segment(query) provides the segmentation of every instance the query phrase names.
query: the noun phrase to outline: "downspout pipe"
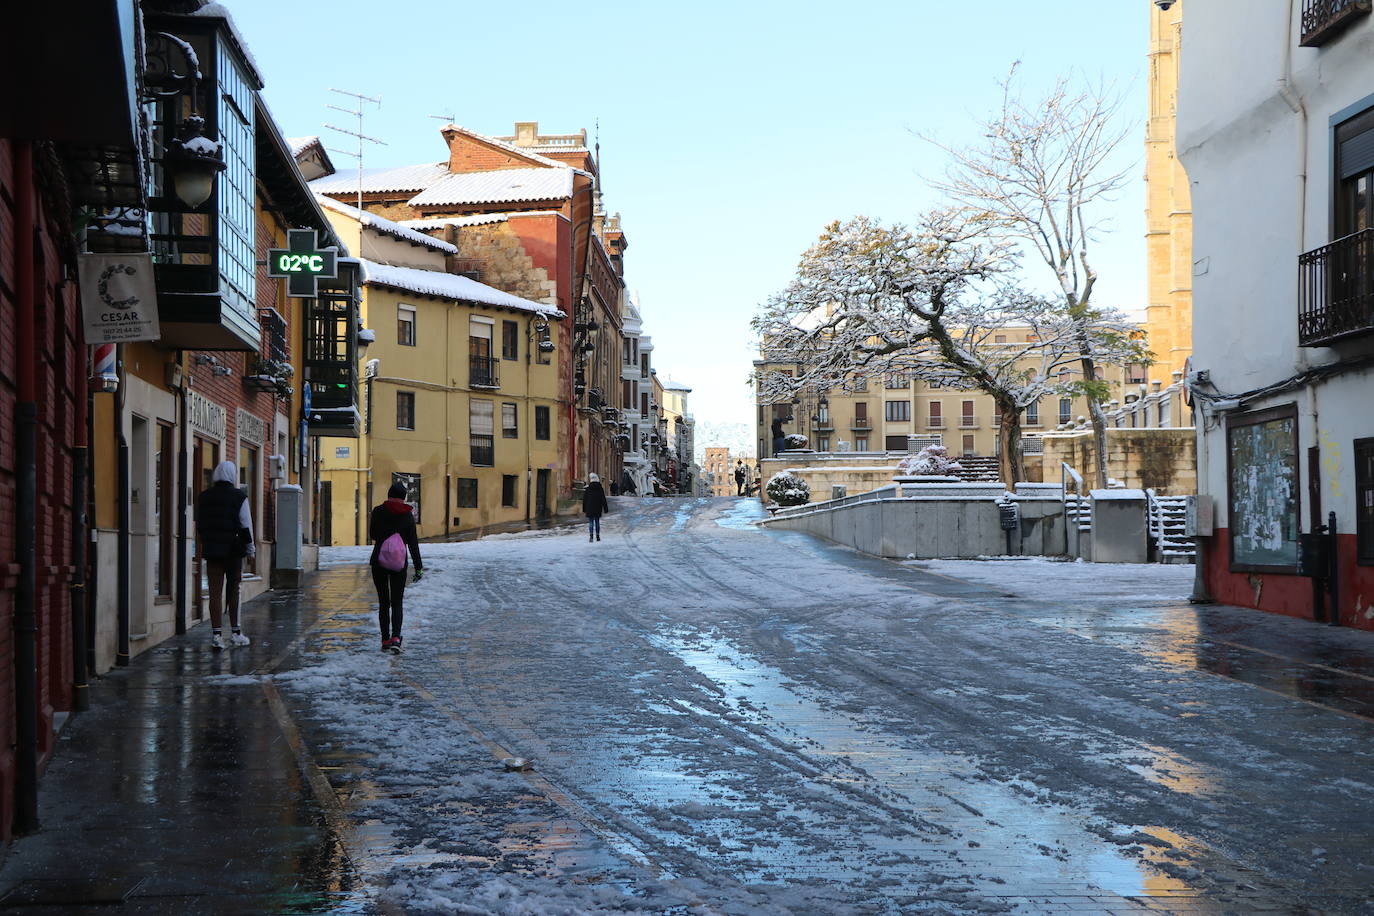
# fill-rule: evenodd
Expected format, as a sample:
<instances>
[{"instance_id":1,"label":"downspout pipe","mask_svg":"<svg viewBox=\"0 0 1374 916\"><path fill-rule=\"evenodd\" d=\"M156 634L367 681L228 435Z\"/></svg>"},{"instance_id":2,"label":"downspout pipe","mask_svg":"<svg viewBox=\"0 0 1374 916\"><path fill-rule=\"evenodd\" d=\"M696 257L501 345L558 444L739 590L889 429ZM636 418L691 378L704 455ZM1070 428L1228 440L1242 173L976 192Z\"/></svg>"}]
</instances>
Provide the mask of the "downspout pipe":
<instances>
[{"instance_id":1,"label":"downspout pipe","mask_svg":"<svg viewBox=\"0 0 1374 916\"><path fill-rule=\"evenodd\" d=\"M35 237L38 231L34 195L33 144L20 139L14 143L14 183L16 202L15 245L17 309L16 324L16 483L16 550L20 571L14 606L14 697L16 710L14 832L17 836L36 832L39 827L37 804L37 744L36 487L36 444L37 422L35 349L37 312L41 279L35 275Z\"/></svg>"},{"instance_id":2,"label":"downspout pipe","mask_svg":"<svg viewBox=\"0 0 1374 916\"><path fill-rule=\"evenodd\" d=\"M177 520L176 569L175 589L176 593L176 634L185 634L189 628L189 605L187 565L188 561L188 525L187 520L191 486L191 470L189 466L189 413L186 381L188 377L184 373L178 399L180 410L178 428L179 449L178 456ZM184 366L183 351L177 350L177 366Z\"/></svg>"},{"instance_id":3,"label":"downspout pipe","mask_svg":"<svg viewBox=\"0 0 1374 916\"><path fill-rule=\"evenodd\" d=\"M130 536L130 464L129 445L124 430L127 377L124 360L124 344L118 344L116 348L117 382L114 425L117 456L117 479L116 496L118 504L117 563L117 641L115 664L123 668L130 663L130 578L131 551Z\"/></svg>"},{"instance_id":4,"label":"downspout pipe","mask_svg":"<svg viewBox=\"0 0 1374 916\"><path fill-rule=\"evenodd\" d=\"M73 573L70 585L69 606L72 633L73 693L73 711L80 712L89 709L88 670L86 664L88 634L86 625L87 581L86 546L89 528L87 512L87 483L89 456L87 428L90 396L88 382L85 390L81 390L75 400L73 463L70 497L72 522L71 533L71 561ZM83 344L80 352L88 353L89 349ZM86 371L83 380L91 375Z\"/></svg>"}]
</instances>

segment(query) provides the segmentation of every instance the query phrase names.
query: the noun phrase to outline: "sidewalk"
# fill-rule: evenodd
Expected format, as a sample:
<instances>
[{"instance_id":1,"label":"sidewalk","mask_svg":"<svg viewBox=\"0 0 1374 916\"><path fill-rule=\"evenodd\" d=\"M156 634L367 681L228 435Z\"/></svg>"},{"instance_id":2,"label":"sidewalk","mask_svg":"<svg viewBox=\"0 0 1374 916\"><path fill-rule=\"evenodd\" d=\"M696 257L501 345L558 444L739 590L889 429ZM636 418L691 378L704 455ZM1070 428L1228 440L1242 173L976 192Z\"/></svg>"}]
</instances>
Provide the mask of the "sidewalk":
<instances>
[{"instance_id":1,"label":"sidewalk","mask_svg":"<svg viewBox=\"0 0 1374 916\"><path fill-rule=\"evenodd\" d=\"M333 794L313 766L302 766L296 730L272 686L233 677L292 667L297 640L331 610L350 605L365 607L370 596L361 577L308 582L306 589L270 592L244 606L243 626L254 642L248 647L217 652L209 648L210 628L204 624L135 658L129 667L112 671L91 683L91 708L71 719L39 784L40 832L14 842L0 867L0 911L39 914L109 913L109 905L124 903L117 912L186 914L364 912L374 909L362 893L340 837L344 830Z\"/></svg>"}]
</instances>

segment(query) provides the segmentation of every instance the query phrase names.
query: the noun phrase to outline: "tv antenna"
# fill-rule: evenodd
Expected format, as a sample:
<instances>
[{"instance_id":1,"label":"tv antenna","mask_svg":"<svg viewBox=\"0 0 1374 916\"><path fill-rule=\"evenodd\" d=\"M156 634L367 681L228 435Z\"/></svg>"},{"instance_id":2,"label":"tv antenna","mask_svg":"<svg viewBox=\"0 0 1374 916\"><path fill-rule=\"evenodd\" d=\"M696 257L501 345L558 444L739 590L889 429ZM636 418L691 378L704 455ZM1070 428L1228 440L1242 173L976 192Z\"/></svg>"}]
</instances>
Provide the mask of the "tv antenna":
<instances>
[{"instance_id":1,"label":"tv antenna","mask_svg":"<svg viewBox=\"0 0 1374 916\"><path fill-rule=\"evenodd\" d=\"M357 138L357 152L329 148L331 151L356 158L358 171L357 210L362 211L364 141L380 145L387 145L384 141L363 133L364 103L371 103L380 108L381 97L373 97L350 91L330 87L329 91L354 98L357 106L356 110L336 105L330 105L326 107L357 117L357 129L353 130L339 127L326 122L323 126L328 129Z\"/></svg>"}]
</instances>

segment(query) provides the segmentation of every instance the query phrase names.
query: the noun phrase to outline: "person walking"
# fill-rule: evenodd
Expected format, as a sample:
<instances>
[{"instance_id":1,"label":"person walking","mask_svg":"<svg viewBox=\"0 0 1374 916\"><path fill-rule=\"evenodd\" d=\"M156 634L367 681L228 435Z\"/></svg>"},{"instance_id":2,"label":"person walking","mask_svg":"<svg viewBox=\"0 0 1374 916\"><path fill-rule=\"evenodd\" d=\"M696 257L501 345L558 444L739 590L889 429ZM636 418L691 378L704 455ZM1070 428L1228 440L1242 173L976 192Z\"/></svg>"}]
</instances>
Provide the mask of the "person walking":
<instances>
[{"instance_id":1,"label":"person walking","mask_svg":"<svg viewBox=\"0 0 1374 916\"><path fill-rule=\"evenodd\" d=\"M255 557L256 547L247 495L238 485L238 469L232 461L222 461L212 472L211 485L198 496L195 522L197 541L207 569L212 636L211 645L214 650L249 645L251 641L240 629L240 591L243 557ZM226 642L222 632L223 613L227 606L232 633Z\"/></svg>"},{"instance_id":2,"label":"person walking","mask_svg":"<svg viewBox=\"0 0 1374 916\"><path fill-rule=\"evenodd\" d=\"M785 433L782 427L784 420L780 417L775 417L772 423L771 428L773 444L773 457L777 457L785 448Z\"/></svg>"},{"instance_id":3,"label":"person walking","mask_svg":"<svg viewBox=\"0 0 1374 916\"><path fill-rule=\"evenodd\" d=\"M742 460L738 460L733 473L737 488L737 496L742 496L745 492L745 485L747 476L747 472Z\"/></svg>"},{"instance_id":4,"label":"person walking","mask_svg":"<svg viewBox=\"0 0 1374 916\"><path fill-rule=\"evenodd\" d=\"M414 563L414 581L421 581L423 569L413 508L405 502L406 486L398 481L389 488L387 500L372 509L369 524L369 537L373 544L370 562L372 575L378 598L378 618L382 650L400 654L402 643L403 605L407 567L407 550Z\"/></svg>"},{"instance_id":5,"label":"person walking","mask_svg":"<svg viewBox=\"0 0 1374 916\"><path fill-rule=\"evenodd\" d=\"M590 472L583 499L583 511L588 520L589 541L601 541L601 518L604 513L609 511L609 503L598 474Z\"/></svg>"}]
</instances>

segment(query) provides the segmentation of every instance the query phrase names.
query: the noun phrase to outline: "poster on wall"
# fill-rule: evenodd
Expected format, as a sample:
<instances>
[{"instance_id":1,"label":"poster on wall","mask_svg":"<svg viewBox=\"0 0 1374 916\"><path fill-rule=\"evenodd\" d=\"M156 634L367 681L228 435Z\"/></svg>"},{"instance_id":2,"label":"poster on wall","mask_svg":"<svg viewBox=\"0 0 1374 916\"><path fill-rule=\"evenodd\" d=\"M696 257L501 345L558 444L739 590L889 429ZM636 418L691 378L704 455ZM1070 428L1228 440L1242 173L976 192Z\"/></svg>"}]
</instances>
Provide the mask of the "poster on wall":
<instances>
[{"instance_id":1,"label":"poster on wall","mask_svg":"<svg viewBox=\"0 0 1374 916\"><path fill-rule=\"evenodd\" d=\"M1292 572L1297 565L1299 524L1297 429L1296 407L1289 406L1230 417L1227 426L1229 524L1231 547L1231 569L1238 571L1271 571Z\"/></svg>"},{"instance_id":2,"label":"poster on wall","mask_svg":"<svg viewBox=\"0 0 1374 916\"><path fill-rule=\"evenodd\" d=\"M79 282L86 342L90 344L135 342L160 339L160 330L154 273L151 256L147 252L123 254L79 254Z\"/></svg>"},{"instance_id":3,"label":"poster on wall","mask_svg":"<svg viewBox=\"0 0 1374 916\"><path fill-rule=\"evenodd\" d=\"M416 474L392 472L392 485L399 483L405 487L406 491L405 501L413 507L416 524L419 525L421 521L421 474Z\"/></svg>"}]
</instances>

